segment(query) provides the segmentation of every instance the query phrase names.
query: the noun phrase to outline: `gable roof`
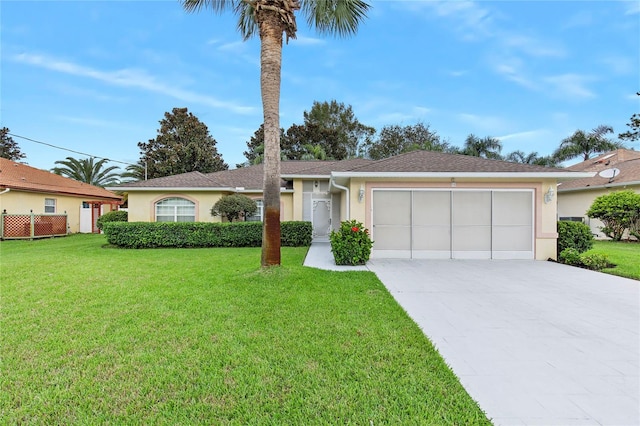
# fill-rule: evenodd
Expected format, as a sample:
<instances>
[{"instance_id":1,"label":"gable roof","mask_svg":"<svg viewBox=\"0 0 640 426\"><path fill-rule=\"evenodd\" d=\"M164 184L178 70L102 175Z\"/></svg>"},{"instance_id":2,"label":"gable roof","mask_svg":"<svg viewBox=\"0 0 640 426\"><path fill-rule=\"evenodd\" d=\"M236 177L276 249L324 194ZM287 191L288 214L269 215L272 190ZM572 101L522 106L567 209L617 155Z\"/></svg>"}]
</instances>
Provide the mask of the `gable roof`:
<instances>
[{"instance_id":1,"label":"gable roof","mask_svg":"<svg viewBox=\"0 0 640 426\"><path fill-rule=\"evenodd\" d=\"M0 189L7 189L23 191L65 195L85 197L92 200L120 201L122 198L114 193L105 189L58 175L20 163L14 162L8 159L0 158Z\"/></svg>"},{"instance_id":2,"label":"gable roof","mask_svg":"<svg viewBox=\"0 0 640 426\"><path fill-rule=\"evenodd\" d=\"M595 173L592 177L579 179L563 183L558 189L559 192L575 190L585 190L609 187L622 187L632 185L636 185L640 186L640 152L627 149L619 149L607 152L596 157L568 167L568 170ZM613 172L611 169L616 169L615 176L609 177ZM599 174L605 170L610 172L603 172L604 176Z\"/></svg>"},{"instance_id":3,"label":"gable roof","mask_svg":"<svg viewBox=\"0 0 640 426\"><path fill-rule=\"evenodd\" d=\"M563 169L480 158L470 156L429 151L413 151L377 161L358 158L336 161L281 161L281 175L282 179L303 178L320 178L360 176L365 177L402 177L406 176L425 177L456 177L461 176L482 177L544 177L562 179L591 176L591 173L584 173ZM120 185L112 188L120 190L186 189L197 190L213 189L234 191L238 188L245 190L261 190L263 185L263 164L205 174L194 172Z\"/></svg>"}]
</instances>

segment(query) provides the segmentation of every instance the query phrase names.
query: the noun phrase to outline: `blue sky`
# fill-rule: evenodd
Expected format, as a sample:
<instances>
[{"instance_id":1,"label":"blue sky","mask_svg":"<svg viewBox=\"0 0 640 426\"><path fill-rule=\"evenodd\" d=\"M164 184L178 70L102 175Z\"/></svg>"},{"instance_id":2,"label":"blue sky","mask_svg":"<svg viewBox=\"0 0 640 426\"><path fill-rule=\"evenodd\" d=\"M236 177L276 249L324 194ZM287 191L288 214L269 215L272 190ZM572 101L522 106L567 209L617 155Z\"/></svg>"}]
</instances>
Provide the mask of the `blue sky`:
<instances>
[{"instance_id":1,"label":"blue sky","mask_svg":"<svg viewBox=\"0 0 640 426\"><path fill-rule=\"evenodd\" d=\"M616 134L625 131L632 113L640 112L640 98L634 94L640 89L640 1L518 1L376 1L355 38L339 39L318 36L300 17L298 38L283 47L281 122L283 129L303 121L303 112L310 109L314 101L336 100L352 106L358 120L379 130L385 125L424 123L455 145L462 145L467 134L498 137L503 141L503 154L516 150L550 154L563 139L578 129L589 130L601 124L613 125ZM134 163L139 159L138 142L154 138L164 113L175 107L186 107L207 125L224 159L231 167L243 161L247 142L262 122L259 76L259 39L242 42L233 14L216 15L207 10L187 15L177 1L75 1L65 2L1 1L1 28L0 122L15 134L98 156ZM15 138L27 155L26 162L34 167L52 169L56 160L78 155Z\"/></svg>"}]
</instances>

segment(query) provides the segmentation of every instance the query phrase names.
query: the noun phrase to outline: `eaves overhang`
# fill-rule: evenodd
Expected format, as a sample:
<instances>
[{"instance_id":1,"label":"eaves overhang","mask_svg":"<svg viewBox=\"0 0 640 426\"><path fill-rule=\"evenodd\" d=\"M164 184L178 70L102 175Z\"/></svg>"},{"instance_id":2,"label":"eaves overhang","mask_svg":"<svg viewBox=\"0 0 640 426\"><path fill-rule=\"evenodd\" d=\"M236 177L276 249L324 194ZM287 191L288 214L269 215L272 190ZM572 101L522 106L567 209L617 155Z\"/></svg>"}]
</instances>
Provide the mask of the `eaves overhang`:
<instances>
[{"instance_id":1,"label":"eaves overhang","mask_svg":"<svg viewBox=\"0 0 640 426\"><path fill-rule=\"evenodd\" d=\"M232 187L124 187L121 186L117 187L110 187L104 188L113 191L125 192L130 191L137 191L148 192L157 191L174 192L178 191L185 192L204 192L219 191L236 192L236 188Z\"/></svg>"},{"instance_id":2,"label":"eaves overhang","mask_svg":"<svg viewBox=\"0 0 640 426\"><path fill-rule=\"evenodd\" d=\"M568 188L564 189L561 184L558 187L558 192L564 192L562 193L571 192L586 191L598 189L621 188L631 186L640 186L640 181L631 181L629 182L614 182L601 185L585 186L573 188Z\"/></svg>"},{"instance_id":3,"label":"eaves overhang","mask_svg":"<svg viewBox=\"0 0 640 426\"><path fill-rule=\"evenodd\" d=\"M397 179L420 178L444 179L449 178L466 178L513 179L555 179L561 181L593 177L596 172L332 172L332 178L392 178Z\"/></svg>"}]
</instances>

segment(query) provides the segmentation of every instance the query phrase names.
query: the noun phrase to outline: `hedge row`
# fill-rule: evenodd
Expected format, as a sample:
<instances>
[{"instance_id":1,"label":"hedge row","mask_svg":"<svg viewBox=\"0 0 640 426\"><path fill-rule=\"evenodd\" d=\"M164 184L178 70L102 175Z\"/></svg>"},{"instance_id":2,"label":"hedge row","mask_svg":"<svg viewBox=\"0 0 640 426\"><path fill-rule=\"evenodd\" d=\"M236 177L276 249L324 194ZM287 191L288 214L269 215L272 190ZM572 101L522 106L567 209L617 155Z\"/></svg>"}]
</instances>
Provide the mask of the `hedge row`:
<instances>
[{"instance_id":1,"label":"hedge row","mask_svg":"<svg viewBox=\"0 0 640 426\"><path fill-rule=\"evenodd\" d=\"M170 222L109 222L103 224L103 230L110 244L125 248L191 247L260 247L262 243L262 222L211 223L203 222L174 223ZM307 246L311 244L312 236L312 226L311 222L292 221L281 223L281 246Z\"/></svg>"}]
</instances>

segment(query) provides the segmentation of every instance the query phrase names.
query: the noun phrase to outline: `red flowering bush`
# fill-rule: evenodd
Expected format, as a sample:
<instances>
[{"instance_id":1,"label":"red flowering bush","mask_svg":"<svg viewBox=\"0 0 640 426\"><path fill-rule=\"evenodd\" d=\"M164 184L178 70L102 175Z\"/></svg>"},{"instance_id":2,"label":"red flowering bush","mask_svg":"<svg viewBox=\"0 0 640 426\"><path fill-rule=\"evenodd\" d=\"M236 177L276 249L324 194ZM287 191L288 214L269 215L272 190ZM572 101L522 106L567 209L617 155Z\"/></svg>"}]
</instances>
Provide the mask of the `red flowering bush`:
<instances>
[{"instance_id":1,"label":"red flowering bush","mask_svg":"<svg viewBox=\"0 0 640 426\"><path fill-rule=\"evenodd\" d=\"M369 259L373 242L370 237L367 229L358 221L343 221L339 230L330 232L331 250L335 260L336 265L356 265L365 264Z\"/></svg>"}]
</instances>

